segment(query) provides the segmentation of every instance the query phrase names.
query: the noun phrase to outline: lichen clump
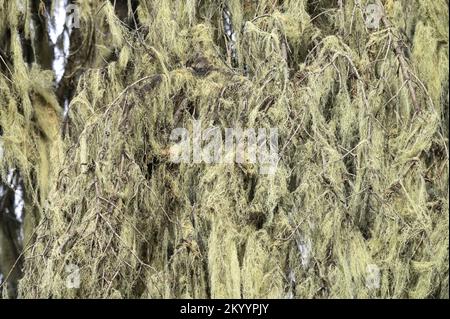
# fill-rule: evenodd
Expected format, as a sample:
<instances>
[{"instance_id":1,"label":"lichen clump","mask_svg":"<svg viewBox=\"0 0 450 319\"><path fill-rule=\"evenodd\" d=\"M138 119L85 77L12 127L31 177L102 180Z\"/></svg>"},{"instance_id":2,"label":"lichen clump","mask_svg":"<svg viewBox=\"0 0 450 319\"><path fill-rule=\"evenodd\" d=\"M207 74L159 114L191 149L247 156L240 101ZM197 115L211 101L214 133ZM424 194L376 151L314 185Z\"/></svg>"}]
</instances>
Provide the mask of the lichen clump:
<instances>
[{"instance_id":1,"label":"lichen clump","mask_svg":"<svg viewBox=\"0 0 450 319\"><path fill-rule=\"evenodd\" d=\"M448 206L448 4L445 0L421 1L382 1L388 28L382 20L378 29L367 29L364 10L369 1L246 0L206 1L140 0L134 17L140 26L134 29L119 19L111 1L79 1L84 39L81 49L89 53L69 105L70 131L61 142L47 126L54 103L50 95L41 94L48 106L30 105L24 97L23 112L17 112L16 99L39 89L29 70L20 70L21 61L14 61L13 85L0 76L0 122L6 157L0 160L2 168L13 163L26 173L30 164L48 176L48 184L39 186L41 198L37 198L39 215L33 240L25 251L25 274L19 285L20 297L156 298L448 298ZM192 120L200 120L205 127L278 128L280 160L274 175L259 174L258 164L217 164L171 163L168 154L171 130L180 126L192 131ZM235 34L236 62L231 60L221 14L225 7L230 11ZM80 267L80 289L68 289L66 283L68 263ZM27 123L41 127L45 143L29 144L36 140ZM408 81L399 62L402 57L406 62ZM375 268L379 277L374 285L369 282Z\"/></svg>"}]
</instances>

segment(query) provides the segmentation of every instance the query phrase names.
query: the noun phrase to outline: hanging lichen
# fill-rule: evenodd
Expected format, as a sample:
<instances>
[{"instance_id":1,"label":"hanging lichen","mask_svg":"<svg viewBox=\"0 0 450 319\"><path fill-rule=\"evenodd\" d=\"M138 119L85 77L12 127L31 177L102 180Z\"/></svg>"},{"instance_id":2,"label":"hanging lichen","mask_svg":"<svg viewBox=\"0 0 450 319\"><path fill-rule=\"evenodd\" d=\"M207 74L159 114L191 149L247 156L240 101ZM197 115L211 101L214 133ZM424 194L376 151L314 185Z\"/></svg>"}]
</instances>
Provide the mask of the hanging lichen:
<instances>
[{"instance_id":1,"label":"hanging lichen","mask_svg":"<svg viewBox=\"0 0 450 319\"><path fill-rule=\"evenodd\" d=\"M0 160L0 175L17 166L26 180L38 216L31 231L35 235L24 249L25 259L24 276L19 285L19 297L58 298L367 298L448 298L448 17L447 1L382 1L385 14L376 29L367 27L365 7L378 1L204 1L150 0L138 2L135 12L128 10L124 22L111 1L77 1L80 11L80 46L76 54L83 54L83 64L76 68L68 114L70 129L63 140L60 136L61 112L45 71L23 62L19 38L12 32L10 49L12 73L1 67L0 88L0 140L5 154ZM204 128L278 128L280 161L273 175L260 174L259 165L246 162L237 164L174 163L170 160L171 130L184 127L192 136L194 120L201 122ZM0 18L13 25L24 17L13 4L0 0ZM77 265L80 276L80 288L67 289L67 265ZM0 22L0 40L5 31Z\"/></svg>"}]
</instances>

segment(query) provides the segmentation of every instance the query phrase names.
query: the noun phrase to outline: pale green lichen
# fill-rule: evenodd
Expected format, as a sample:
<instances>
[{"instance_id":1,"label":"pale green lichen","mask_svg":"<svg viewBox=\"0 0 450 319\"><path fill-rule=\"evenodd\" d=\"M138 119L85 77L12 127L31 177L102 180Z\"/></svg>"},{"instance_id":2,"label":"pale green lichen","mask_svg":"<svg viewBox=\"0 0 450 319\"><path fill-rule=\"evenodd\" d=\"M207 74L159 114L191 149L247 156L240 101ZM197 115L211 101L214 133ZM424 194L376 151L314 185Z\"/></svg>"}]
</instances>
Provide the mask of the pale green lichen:
<instances>
[{"instance_id":1,"label":"pale green lichen","mask_svg":"<svg viewBox=\"0 0 450 319\"><path fill-rule=\"evenodd\" d=\"M27 175L32 165L50 178L38 187L46 190L40 209L42 225L36 229L37 239L25 265L25 275L20 284L21 297L266 298L364 298L369 297L404 298L448 297L448 124L444 124L448 106L448 27L448 8L445 1L384 1L387 13L393 25L392 29L366 30L362 10L368 1L344 1L343 7L329 1L227 1L237 33L239 65L235 70L228 63L224 42L221 9L224 1L149 1L141 2L136 13L142 26L139 35L118 22L111 5L81 3L83 31L99 28L105 36L96 38L89 66L81 74L70 106L71 134L64 139L64 156L55 166L48 156L43 161L41 147L50 147L45 154L61 154L55 145L40 141L30 126L35 124L47 136L54 136L53 127L44 123L52 117L40 116L40 106L26 99L34 89L50 105L55 104L49 88L37 88L46 73L28 70L21 58L18 40L13 37L14 85L0 76L0 122L5 155L0 161L2 174L13 164ZM201 120L204 126L279 128L281 160L274 176L260 175L255 165L172 164L168 158L170 131L177 126L192 130L192 119ZM399 36L412 53L405 52L421 112L416 114L393 47ZM79 265L82 278L80 290L66 289L64 265L68 263ZM367 278L371 264L380 269L380 287L368 287ZM209 62L209 72L202 73L194 68L200 57ZM402 32L411 33L413 43L408 43ZM102 61L115 52L117 60Z\"/></svg>"}]
</instances>

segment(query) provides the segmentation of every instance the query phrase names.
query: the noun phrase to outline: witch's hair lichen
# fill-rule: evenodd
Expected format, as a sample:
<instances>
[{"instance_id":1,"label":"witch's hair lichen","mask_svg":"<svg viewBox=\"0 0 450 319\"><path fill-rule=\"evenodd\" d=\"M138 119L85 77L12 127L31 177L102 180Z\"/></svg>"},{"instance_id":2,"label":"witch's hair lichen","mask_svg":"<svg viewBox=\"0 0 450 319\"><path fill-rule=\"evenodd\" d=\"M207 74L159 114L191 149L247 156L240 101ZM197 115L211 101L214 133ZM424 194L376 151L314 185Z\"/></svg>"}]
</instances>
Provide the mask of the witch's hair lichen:
<instances>
[{"instance_id":1,"label":"witch's hair lichen","mask_svg":"<svg viewBox=\"0 0 450 319\"><path fill-rule=\"evenodd\" d=\"M17 27L27 17L10 1L0 0L0 21L7 21L11 35L8 43L11 73L0 63L0 144L4 151L0 163L0 177L4 177L12 167L20 169L28 195L27 203L35 216L24 251L24 275L19 284L19 297L58 298L72 297L147 298L448 298L448 205L448 1L393 1L224 0L204 1L153 0L139 1L136 10L128 10L123 21L111 1L76 1L80 10L80 46L76 54L83 54L83 63L74 68L73 92L68 109L70 132L61 138L62 112L46 71L24 61ZM191 128L192 119L212 126L278 128L280 159L275 175L259 175L258 164L174 164L169 160L170 132L177 127ZM235 38L236 62L227 59L227 44L222 13L225 7L230 13ZM375 3L383 6L384 18L378 29L366 28L364 6ZM64 267L68 262L80 268L80 289L66 289ZM367 285L368 269L379 268L379 288ZM0 41L7 31L1 22Z\"/></svg>"}]
</instances>

